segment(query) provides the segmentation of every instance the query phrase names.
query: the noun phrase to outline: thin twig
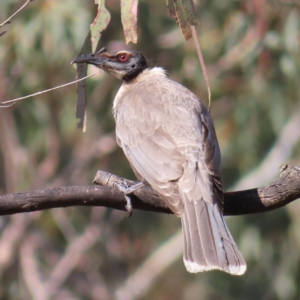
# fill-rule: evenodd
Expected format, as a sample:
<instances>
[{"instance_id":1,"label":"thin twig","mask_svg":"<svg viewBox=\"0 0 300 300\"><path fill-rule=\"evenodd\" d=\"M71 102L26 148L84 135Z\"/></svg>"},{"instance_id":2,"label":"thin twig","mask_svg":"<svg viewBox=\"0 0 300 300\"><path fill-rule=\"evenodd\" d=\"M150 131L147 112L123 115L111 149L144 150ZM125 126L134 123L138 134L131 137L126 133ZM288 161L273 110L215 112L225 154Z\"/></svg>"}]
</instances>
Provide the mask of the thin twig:
<instances>
[{"instance_id":1,"label":"thin twig","mask_svg":"<svg viewBox=\"0 0 300 300\"><path fill-rule=\"evenodd\" d=\"M8 23L10 22L10 20L22 10L31 2L34 0L27 0L21 8L20 8L6 20L2 23L1 22L0 27L2 27Z\"/></svg>"},{"instance_id":2,"label":"thin twig","mask_svg":"<svg viewBox=\"0 0 300 300\"><path fill-rule=\"evenodd\" d=\"M210 112L211 102L211 93L209 81L205 64L202 53L199 40L197 34L197 32L195 26L191 25L190 27L191 27L192 36L197 52L200 63L205 81L206 83L208 94L208 109Z\"/></svg>"},{"instance_id":3,"label":"thin twig","mask_svg":"<svg viewBox=\"0 0 300 300\"><path fill-rule=\"evenodd\" d=\"M7 104L11 104L9 106L13 105L15 102L20 101L24 99L32 97L49 92L53 90L54 90L65 87L78 82L86 79L96 74L94 73L79 79L62 85L46 90L42 91L32 94L22 97L6 101L2 102L0 102L0 108L7 107Z\"/></svg>"}]
</instances>

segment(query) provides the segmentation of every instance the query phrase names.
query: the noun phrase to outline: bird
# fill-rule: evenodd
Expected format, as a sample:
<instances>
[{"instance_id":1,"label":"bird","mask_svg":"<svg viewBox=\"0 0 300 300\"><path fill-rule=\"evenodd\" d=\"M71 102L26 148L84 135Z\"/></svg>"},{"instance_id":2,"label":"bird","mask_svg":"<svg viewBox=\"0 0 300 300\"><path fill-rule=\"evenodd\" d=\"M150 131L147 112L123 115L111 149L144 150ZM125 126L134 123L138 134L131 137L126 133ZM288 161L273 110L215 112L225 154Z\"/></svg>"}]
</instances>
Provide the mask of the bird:
<instances>
[{"instance_id":1,"label":"bird","mask_svg":"<svg viewBox=\"0 0 300 300\"><path fill-rule=\"evenodd\" d=\"M122 148L136 176L141 182L137 188L145 184L149 184L177 217L181 218L184 241L183 261L188 272L195 273L212 270L220 270L235 275L242 275L246 269L246 263L235 243L223 217L222 208L224 203L221 176L221 156L213 121L208 110L195 94L181 84L169 79L164 69L160 67L149 67L145 56L140 52L133 50L124 50L109 54L105 47L96 52L79 56L71 63L84 63L93 65L122 80L122 84L113 101L113 114L116 125L116 137L118 145ZM129 188L129 192L124 188L125 194L132 192L137 187Z\"/></svg>"}]
</instances>

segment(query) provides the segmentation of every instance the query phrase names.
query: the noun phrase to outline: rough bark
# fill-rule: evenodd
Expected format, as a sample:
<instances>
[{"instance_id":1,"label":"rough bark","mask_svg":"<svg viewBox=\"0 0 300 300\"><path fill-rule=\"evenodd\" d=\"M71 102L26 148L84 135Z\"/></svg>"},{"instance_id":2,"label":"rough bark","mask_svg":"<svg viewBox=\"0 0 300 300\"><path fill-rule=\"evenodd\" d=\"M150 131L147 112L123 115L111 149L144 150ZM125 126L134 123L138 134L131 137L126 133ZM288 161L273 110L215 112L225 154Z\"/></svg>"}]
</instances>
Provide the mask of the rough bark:
<instances>
[{"instance_id":1,"label":"rough bark","mask_svg":"<svg viewBox=\"0 0 300 300\"><path fill-rule=\"evenodd\" d=\"M41 210L61 207L78 206L100 206L112 208L125 211L126 202L123 195L115 186L115 182L126 182L130 185L134 182L99 170L94 180L98 185L87 186L72 186L52 188L12 194L0 195L0 215L7 215ZM279 208L299 198L300 198L300 168L290 166L285 164L280 167L280 176L278 179L266 186L247 190L224 193L224 215L241 215L265 212ZM132 201L133 209L137 209L163 213L172 213L150 186L146 186L134 192L132 196Z\"/></svg>"}]
</instances>

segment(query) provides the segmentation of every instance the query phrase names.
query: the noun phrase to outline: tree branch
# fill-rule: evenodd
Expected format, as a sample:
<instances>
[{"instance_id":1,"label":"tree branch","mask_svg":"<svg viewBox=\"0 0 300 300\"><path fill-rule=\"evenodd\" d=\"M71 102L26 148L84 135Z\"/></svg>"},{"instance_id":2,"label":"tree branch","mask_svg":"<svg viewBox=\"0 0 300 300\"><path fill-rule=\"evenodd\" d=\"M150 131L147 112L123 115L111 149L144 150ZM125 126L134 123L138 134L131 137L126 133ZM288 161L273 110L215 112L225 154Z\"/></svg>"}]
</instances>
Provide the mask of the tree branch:
<instances>
[{"instance_id":1,"label":"tree branch","mask_svg":"<svg viewBox=\"0 0 300 300\"><path fill-rule=\"evenodd\" d=\"M0 25L0 27L2 27L7 24L11 22L11 19L26 7L30 2L35 1L33 0L26 0L26 2L14 13L7 19L3 22ZM0 33L0 36L5 34L8 31L4 31Z\"/></svg>"},{"instance_id":2,"label":"tree branch","mask_svg":"<svg viewBox=\"0 0 300 300\"><path fill-rule=\"evenodd\" d=\"M126 182L130 184L135 182L102 171L98 171L94 182L102 185L84 186L71 186L45 189L19 193L3 195L0 196L0 215L7 215L41 210L53 208L75 206L100 206L112 208L125 211L126 202L122 193L114 186L116 182ZM239 215L265 212L279 208L299 198L300 198L300 168L290 166L285 164L280 166L280 178L266 186L242 191L228 192L224 194L224 215ZM146 186L136 191L135 191L132 197L132 204L134 209L144 210L162 213L172 213L169 209L153 190L150 186Z\"/></svg>"}]
</instances>

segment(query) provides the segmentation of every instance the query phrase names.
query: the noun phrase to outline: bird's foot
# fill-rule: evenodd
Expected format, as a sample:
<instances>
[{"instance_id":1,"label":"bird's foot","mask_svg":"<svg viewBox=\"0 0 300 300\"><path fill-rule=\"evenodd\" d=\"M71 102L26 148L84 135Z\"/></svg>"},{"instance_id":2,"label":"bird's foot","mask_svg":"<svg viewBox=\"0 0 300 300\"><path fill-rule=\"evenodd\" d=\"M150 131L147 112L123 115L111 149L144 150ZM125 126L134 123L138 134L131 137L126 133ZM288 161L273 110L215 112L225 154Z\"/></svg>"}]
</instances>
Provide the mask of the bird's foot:
<instances>
[{"instance_id":1,"label":"bird's foot","mask_svg":"<svg viewBox=\"0 0 300 300\"><path fill-rule=\"evenodd\" d=\"M126 202L127 203L125 207L127 212L128 212L128 217L130 217L131 216L133 211L130 194L131 194L141 187L145 186L145 182L143 181L137 183L130 186L127 185L129 184L125 181L121 182L115 182L114 186L118 188L120 192L122 192L124 195Z\"/></svg>"}]
</instances>

